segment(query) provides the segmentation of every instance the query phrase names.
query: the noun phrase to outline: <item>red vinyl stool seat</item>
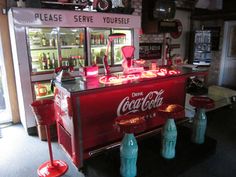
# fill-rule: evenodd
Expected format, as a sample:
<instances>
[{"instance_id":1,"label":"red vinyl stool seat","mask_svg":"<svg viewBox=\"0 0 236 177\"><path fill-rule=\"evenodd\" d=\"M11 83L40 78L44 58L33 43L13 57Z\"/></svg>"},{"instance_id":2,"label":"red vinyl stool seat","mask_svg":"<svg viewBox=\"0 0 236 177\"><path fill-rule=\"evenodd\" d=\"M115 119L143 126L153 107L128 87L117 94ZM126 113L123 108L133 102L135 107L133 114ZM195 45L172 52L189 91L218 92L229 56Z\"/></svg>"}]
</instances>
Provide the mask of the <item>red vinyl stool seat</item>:
<instances>
[{"instance_id":1,"label":"red vinyl stool seat","mask_svg":"<svg viewBox=\"0 0 236 177\"><path fill-rule=\"evenodd\" d=\"M209 97L197 96L193 96L190 100L189 102L191 106L192 105L194 107L199 108L210 109L214 107L214 100L210 99Z\"/></svg>"},{"instance_id":2,"label":"red vinyl stool seat","mask_svg":"<svg viewBox=\"0 0 236 177\"><path fill-rule=\"evenodd\" d=\"M174 119L181 117L184 117L184 109L181 105L175 104L162 104L162 105L158 107L158 113L163 117L167 119L165 124L162 129L162 142L161 153L162 157L166 158L167 159L173 159L175 156L175 149L177 138L177 130Z\"/></svg>"},{"instance_id":3,"label":"red vinyl stool seat","mask_svg":"<svg viewBox=\"0 0 236 177\"><path fill-rule=\"evenodd\" d=\"M175 118L173 119L177 118L184 117L184 112L185 114L183 106L176 104L162 104L162 105L158 107L158 111L160 115L161 113L161 116L168 119L169 118Z\"/></svg>"},{"instance_id":4,"label":"red vinyl stool seat","mask_svg":"<svg viewBox=\"0 0 236 177\"><path fill-rule=\"evenodd\" d=\"M138 131L140 131L145 128L145 120L143 116L134 115L130 114L131 115L126 115L120 116L115 119L115 126L116 126L118 131L121 131L125 133L134 133Z\"/></svg>"},{"instance_id":5,"label":"red vinyl stool seat","mask_svg":"<svg viewBox=\"0 0 236 177\"><path fill-rule=\"evenodd\" d=\"M31 105L32 110L35 116L37 124L40 125L44 125L46 129L46 133L47 137L49 152L50 157L50 161L47 161L40 166L37 171L38 176L41 177L57 177L61 176L66 173L67 169L68 171L68 166L64 161L60 160L53 160L53 156L52 152L50 134L50 125L54 124L55 122L55 117L54 102L53 100L45 99L43 100L38 100L34 101Z\"/></svg>"}]
</instances>

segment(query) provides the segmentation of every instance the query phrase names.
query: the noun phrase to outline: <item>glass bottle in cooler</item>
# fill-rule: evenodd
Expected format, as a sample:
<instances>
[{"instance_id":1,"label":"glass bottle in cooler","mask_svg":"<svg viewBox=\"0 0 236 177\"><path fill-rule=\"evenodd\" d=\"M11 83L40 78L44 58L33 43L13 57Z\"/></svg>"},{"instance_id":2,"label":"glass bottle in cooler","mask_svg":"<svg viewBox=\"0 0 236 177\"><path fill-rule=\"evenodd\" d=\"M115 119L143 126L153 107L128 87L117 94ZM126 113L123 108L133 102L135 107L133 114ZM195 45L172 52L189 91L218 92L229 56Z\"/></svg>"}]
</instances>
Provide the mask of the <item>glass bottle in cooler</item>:
<instances>
[{"instance_id":1,"label":"glass bottle in cooler","mask_svg":"<svg viewBox=\"0 0 236 177\"><path fill-rule=\"evenodd\" d=\"M45 53L43 53L42 58L42 62L43 70L47 70L48 68L48 66L47 57Z\"/></svg>"},{"instance_id":2,"label":"glass bottle in cooler","mask_svg":"<svg viewBox=\"0 0 236 177\"><path fill-rule=\"evenodd\" d=\"M80 47L83 47L84 45L84 32L80 32L79 35L79 43Z\"/></svg>"},{"instance_id":3,"label":"glass bottle in cooler","mask_svg":"<svg viewBox=\"0 0 236 177\"><path fill-rule=\"evenodd\" d=\"M55 56L55 53L53 51L52 56L52 65L54 69L58 67L58 61Z\"/></svg>"},{"instance_id":4,"label":"glass bottle in cooler","mask_svg":"<svg viewBox=\"0 0 236 177\"><path fill-rule=\"evenodd\" d=\"M80 39L79 35L76 35L75 38L75 43L76 45L80 45Z\"/></svg>"},{"instance_id":5,"label":"glass bottle in cooler","mask_svg":"<svg viewBox=\"0 0 236 177\"><path fill-rule=\"evenodd\" d=\"M50 55L49 51L46 56L47 60L47 65L48 69L53 69L52 61Z\"/></svg>"},{"instance_id":6,"label":"glass bottle in cooler","mask_svg":"<svg viewBox=\"0 0 236 177\"><path fill-rule=\"evenodd\" d=\"M41 43L42 46L47 46L47 40L44 33L42 34Z\"/></svg>"},{"instance_id":7,"label":"glass bottle in cooler","mask_svg":"<svg viewBox=\"0 0 236 177\"><path fill-rule=\"evenodd\" d=\"M62 37L65 45L61 45L61 51L62 65L67 66L72 66L76 68L78 68L82 66L84 66L84 62L85 50L84 46L85 39L84 41L85 32L84 28L60 28L59 34L61 39Z\"/></svg>"}]
</instances>

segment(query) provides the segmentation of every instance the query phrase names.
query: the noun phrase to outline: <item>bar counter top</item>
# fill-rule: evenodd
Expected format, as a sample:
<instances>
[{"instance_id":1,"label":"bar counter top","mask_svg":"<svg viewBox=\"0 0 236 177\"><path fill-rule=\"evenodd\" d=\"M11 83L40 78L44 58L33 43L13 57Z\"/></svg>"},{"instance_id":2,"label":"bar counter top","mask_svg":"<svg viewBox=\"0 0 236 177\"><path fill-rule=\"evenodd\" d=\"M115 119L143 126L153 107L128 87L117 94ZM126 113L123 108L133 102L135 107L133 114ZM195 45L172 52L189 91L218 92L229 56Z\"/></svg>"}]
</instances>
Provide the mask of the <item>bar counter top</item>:
<instances>
[{"instance_id":1,"label":"bar counter top","mask_svg":"<svg viewBox=\"0 0 236 177\"><path fill-rule=\"evenodd\" d=\"M146 82L151 80L151 81L155 80L159 81L168 79L172 79L180 77L188 77L200 75L206 76L208 72L208 68L204 67L202 68L180 67L179 66L176 70L170 68L164 67L161 68L156 70L148 70L141 73L130 74L126 75L121 72L112 73L110 76L100 75L96 77L91 77L87 78L83 77L76 77L75 79L66 81L58 82L56 82L56 86L61 88L71 93L72 94L76 92L81 92L100 89L106 88L110 88L130 84L134 84Z\"/></svg>"}]
</instances>

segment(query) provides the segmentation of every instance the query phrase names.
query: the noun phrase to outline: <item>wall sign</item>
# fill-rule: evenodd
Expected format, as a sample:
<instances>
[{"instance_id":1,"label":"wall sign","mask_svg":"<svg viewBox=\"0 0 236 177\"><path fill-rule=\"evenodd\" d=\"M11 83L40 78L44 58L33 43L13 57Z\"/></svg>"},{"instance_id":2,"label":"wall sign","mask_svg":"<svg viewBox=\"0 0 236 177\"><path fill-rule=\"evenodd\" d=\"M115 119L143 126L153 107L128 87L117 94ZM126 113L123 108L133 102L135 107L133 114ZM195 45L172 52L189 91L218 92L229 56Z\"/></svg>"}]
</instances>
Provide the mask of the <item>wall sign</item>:
<instances>
[{"instance_id":1,"label":"wall sign","mask_svg":"<svg viewBox=\"0 0 236 177\"><path fill-rule=\"evenodd\" d=\"M14 19L14 23L18 25L28 26L51 27L59 27L57 26L64 27L96 27L127 28L127 27L140 29L141 25L140 16L132 15L115 14L107 13L103 13L85 12L79 11L57 10L53 9L49 11L49 10L45 9L17 8L12 8L10 13L13 13Z\"/></svg>"},{"instance_id":2,"label":"wall sign","mask_svg":"<svg viewBox=\"0 0 236 177\"><path fill-rule=\"evenodd\" d=\"M182 33L183 29L183 28L182 24L180 20L176 19L175 22L176 22L177 30L176 32L171 32L170 34L172 38L176 39L180 37Z\"/></svg>"}]
</instances>

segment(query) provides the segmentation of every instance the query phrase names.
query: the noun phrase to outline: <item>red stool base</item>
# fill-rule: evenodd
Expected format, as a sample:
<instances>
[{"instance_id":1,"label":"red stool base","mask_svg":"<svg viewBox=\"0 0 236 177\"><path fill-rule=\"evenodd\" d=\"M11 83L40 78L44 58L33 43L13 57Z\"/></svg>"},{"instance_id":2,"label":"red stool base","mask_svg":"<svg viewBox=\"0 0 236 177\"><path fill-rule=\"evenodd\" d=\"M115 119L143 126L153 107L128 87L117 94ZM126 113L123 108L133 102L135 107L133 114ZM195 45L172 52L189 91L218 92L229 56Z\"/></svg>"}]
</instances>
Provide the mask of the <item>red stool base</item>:
<instances>
[{"instance_id":1,"label":"red stool base","mask_svg":"<svg viewBox=\"0 0 236 177\"><path fill-rule=\"evenodd\" d=\"M44 163L38 168L37 172L39 177L57 177L61 176L66 173L67 169L68 171L68 166L64 161L58 160L54 160L53 162L53 166L51 165L51 161L48 161Z\"/></svg>"}]
</instances>

